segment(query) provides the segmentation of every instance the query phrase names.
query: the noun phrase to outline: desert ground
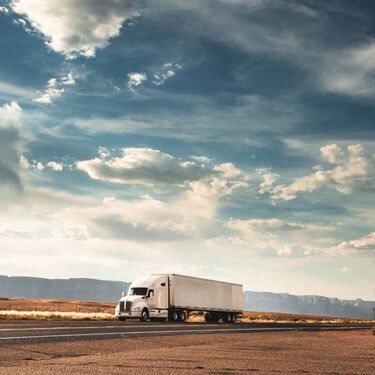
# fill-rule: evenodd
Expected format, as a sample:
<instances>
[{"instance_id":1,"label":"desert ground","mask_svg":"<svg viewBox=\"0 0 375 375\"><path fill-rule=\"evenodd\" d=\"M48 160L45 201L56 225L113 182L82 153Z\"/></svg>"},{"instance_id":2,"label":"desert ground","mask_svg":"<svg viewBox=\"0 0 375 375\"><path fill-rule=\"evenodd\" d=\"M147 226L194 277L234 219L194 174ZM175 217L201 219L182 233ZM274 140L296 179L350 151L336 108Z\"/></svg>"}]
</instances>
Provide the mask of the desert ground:
<instances>
[{"instance_id":1,"label":"desert ground","mask_svg":"<svg viewBox=\"0 0 375 375\"><path fill-rule=\"evenodd\" d=\"M375 339L370 330L359 331L327 332L273 332L255 333L180 335L169 337L127 337L111 339L83 341L21 344L8 344L0 346L0 374L85 374L89 373L102 374L271 374L366 374L371 375L375 373L374 353L375 349Z\"/></svg>"}]
</instances>

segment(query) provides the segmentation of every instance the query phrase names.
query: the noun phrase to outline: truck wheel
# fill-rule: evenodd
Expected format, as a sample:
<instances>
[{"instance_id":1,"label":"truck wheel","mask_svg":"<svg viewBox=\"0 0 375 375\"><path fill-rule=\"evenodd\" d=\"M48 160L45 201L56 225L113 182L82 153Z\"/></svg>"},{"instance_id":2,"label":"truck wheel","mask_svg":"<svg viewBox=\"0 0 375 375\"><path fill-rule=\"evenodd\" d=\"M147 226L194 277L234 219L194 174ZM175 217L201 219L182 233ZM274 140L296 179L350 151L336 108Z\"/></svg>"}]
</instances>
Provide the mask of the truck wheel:
<instances>
[{"instance_id":1,"label":"truck wheel","mask_svg":"<svg viewBox=\"0 0 375 375\"><path fill-rule=\"evenodd\" d=\"M149 318L149 313L147 309L145 307L142 311L141 315L140 320L146 322Z\"/></svg>"},{"instance_id":2,"label":"truck wheel","mask_svg":"<svg viewBox=\"0 0 375 375\"><path fill-rule=\"evenodd\" d=\"M223 316L223 323L231 323L231 313L224 313Z\"/></svg>"},{"instance_id":3,"label":"truck wheel","mask_svg":"<svg viewBox=\"0 0 375 375\"><path fill-rule=\"evenodd\" d=\"M206 313L205 314L205 321L206 323L210 323L214 322L214 317L212 313L208 312Z\"/></svg>"},{"instance_id":4,"label":"truck wheel","mask_svg":"<svg viewBox=\"0 0 375 375\"><path fill-rule=\"evenodd\" d=\"M181 322L185 322L187 318L186 313L186 312L182 310L182 311L179 312L179 315L178 320Z\"/></svg>"},{"instance_id":5,"label":"truck wheel","mask_svg":"<svg viewBox=\"0 0 375 375\"><path fill-rule=\"evenodd\" d=\"M118 320L120 321L124 321L127 319L124 317L120 317L122 316L118 317Z\"/></svg>"},{"instance_id":6,"label":"truck wheel","mask_svg":"<svg viewBox=\"0 0 375 375\"><path fill-rule=\"evenodd\" d=\"M178 311L174 311L172 314L172 321L176 321L175 322L179 320L179 315Z\"/></svg>"}]
</instances>

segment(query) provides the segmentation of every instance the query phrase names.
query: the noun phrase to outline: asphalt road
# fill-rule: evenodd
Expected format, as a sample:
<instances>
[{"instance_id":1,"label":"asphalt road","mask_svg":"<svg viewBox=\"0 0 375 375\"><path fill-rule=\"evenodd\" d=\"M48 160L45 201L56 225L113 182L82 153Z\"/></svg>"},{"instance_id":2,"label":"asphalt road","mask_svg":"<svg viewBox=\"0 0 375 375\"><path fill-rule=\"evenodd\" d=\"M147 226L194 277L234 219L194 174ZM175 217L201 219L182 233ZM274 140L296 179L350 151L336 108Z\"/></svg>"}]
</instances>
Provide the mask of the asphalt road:
<instances>
[{"instance_id":1,"label":"asphalt road","mask_svg":"<svg viewBox=\"0 0 375 375\"><path fill-rule=\"evenodd\" d=\"M216 333L228 334L262 332L291 331L335 331L346 330L369 329L370 325L360 324L351 325L333 324L296 324L278 323L230 324L182 323L164 323L130 321L124 322L110 321L15 321L0 321L0 347L12 343L18 344L20 343L80 341L118 338L125 337L164 336L195 334L218 334Z\"/></svg>"}]
</instances>

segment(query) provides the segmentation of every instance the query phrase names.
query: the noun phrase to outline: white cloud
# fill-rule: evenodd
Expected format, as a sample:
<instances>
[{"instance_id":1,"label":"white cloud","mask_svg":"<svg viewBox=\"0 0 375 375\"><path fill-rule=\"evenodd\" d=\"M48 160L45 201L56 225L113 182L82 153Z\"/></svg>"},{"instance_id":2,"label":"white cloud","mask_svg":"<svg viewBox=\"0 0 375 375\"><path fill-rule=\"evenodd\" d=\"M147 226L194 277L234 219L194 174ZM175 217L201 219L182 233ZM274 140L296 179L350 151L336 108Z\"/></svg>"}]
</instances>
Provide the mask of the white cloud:
<instances>
[{"instance_id":1,"label":"white cloud","mask_svg":"<svg viewBox=\"0 0 375 375\"><path fill-rule=\"evenodd\" d=\"M87 172L91 178L115 183L126 184L136 184L150 186L161 184L179 185L191 181L199 180L215 174L215 171L205 165L193 161L183 160L157 150L148 148L123 148L121 157L114 157L108 160L101 158L97 158L90 160L77 162L78 169Z\"/></svg>"},{"instance_id":2,"label":"white cloud","mask_svg":"<svg viewBox=\"0 0 375 375\"><path fill-rule=\"evenodd\" d=\"M98 153L100 158L104 159L110 156L111 156L111 154L109 150L107 149L109 148L103 147L99 147L98 149Z\"/></svg>"},{"instance_id":3,"label":"white cloud","mask_svg":"<svg viewBox=\"0 0 375 375\"><path fill-rule=\"evenodd\" d=\"M130 0L109 0L103 1L81 0L68 0L64 1L54 0L12 0L10 4L13 11L26 17L34 28L44 35L47 45L56 52L64 54L68 58L72 58L80 54L87 57L95 56L96 50L104 48L109 44L110 39L118 36L124 21L136 15Z\"/></svg>"},{"instance_id":4,"label":"white cloud","mask_svg":"<svg viewBox=\"0 0 375 375\"><path fill-rule=\"evenodd\" d=\"M153 74L153 78L152 82L156 85L161 85L165 83L165 81L171 78L176 75L176 71L182 69L182 66L179 64L170 63L166 63L158 70Z\"/></svg>"},{"instance_id":5,"label":"white cloud","mask_svg":"<svg viewBox=\"0 0 375 375\"><path fill-rule=\"evenodd\" d=\"M31 165L29 161L24 155L20 155L20 159L19 157L20 162L20 166L24 169L29 169Z\"/></svg>"},{"instance_id":6,"label":"white cloud","mask_svg":"<svg viewBox=\"0 0 375 375\"><path fill-rule=\"evenodd\" d=\"M35 102L43 104L52 104L56 98L60 97L65 91L64 86L70 86L75 85L76 81L71 71L67 75L60 78L52 78L48 80L47 85L45 91L41 95L34 99Z\"/></svg>"},{"instance_id":7,"label":"white cloud","mask_svg":"<svg viewBox=\"0 0 375 375\"><path fill-rule=\"evenodd\" d=\"M54 100L55 99L61 96L65 89L56 87L56 80L55 78L48 80L47 86L43 94L40 96L34 99L35 102L45 104L52 104Z\"/></svg>"},{"instance_id":8,"label":"white cloud","mask_svg":"<svg viewBox=\"0 0 375 375\"><path fill-rule=\"evenodd\" d=\"M130 91L134 90L134 88L139 86L148 79L146 73L141 73L133 72L128 74L127 73L128 81L127 85Z\"/></svg>"},{"instance_id":9,"label":"white cloud","mask_svg":"<svg viewBox=\"0 0 375 375\"><path fill-rule=\"evenodd\" d=\"M292 200L296 198L299 193L306 192L312 192L321 188L333 189L344 194L349 194L357 187L362 187L361 185L366 183L369 172L368 167L369 163L364 155L362 146L358 144L356 145L350 145L343 149L336 145L329 145L325 146L320 149L322 157L330 163L336 166L332 169L325 169L319 166L313 174L296 179L291 185L278 185L272 188L271 192L273 200Z\"/></svg>"},{"instance_id":10,"label":"white cloud","mask_svg":"<svg viewBox=\"0 0 375 375\"><path fill-rule=\"evenodd\" d=\"M67 76L61 78L61 81L62 85L75 85L76 81L74 77L73 78L73 73L71 72L70 71L67 75Z\"/></svg>"},{"instance_id":11,"label":"white cloud","mask_svg":"<svg viewBox=\"0 0 375 375\"><path fill-rule=\"evenodd\" d=\"M101 206L88 208L72 207L63 211L59 216L66 223L64 227L69 228L69 233L74 233L74 225L83 225L88 237L115 238L158 242L159 241L171 241L182 240L193 237L206 236L216 223L216 213L218 202L221 192L217 187L200 181L191 183L190 188L170 202L162 201L146 196L134 201L127 201L119 200L113 197L106 197Z\"/></svg>"},{"instance_id":12,"label":"white cloud","mask_svg":"<svg viewBox=\"0 0 375 375\"><path fill-rule=\"evenodd\" d=\"M21 18L20 18L13 20L13 22L14 25L22 27L27 33L32 33L32 29L29 26L28 22L25 22L27 21Z\"/></svg>"},{"instance_id":13,"label":"white cloud","mask_svg":"<svg viewBox=\"0 0 375 375\"><path fill-rule=\"evenodd\" d=\"M47 163L47 167L48 167L54 171L62 171L64 166L63 165L63 164L58 162L52 161L51 161Z\"/></svg>"},{"instance_id":14,"label":"white cloud","mask_svg":"<svg viewBox=\"0 0 375 375\"><path fill-rule=\"evenodd\" d=\"M262 194L269 193L272 189L274 184L277 180L279 178L279 174L274 173L268 170L260 169L256 170L256 172L262 176L263 180L263 181L259 186L259 193Z\"/></svg>"},{"instance_id":15,"label":"white cloud","mask_svg":"<svg viewBox=\"0 0 375 375\"><path fill-rule=\"evenodd\" d=\"M64 164L62 163L57 162L53 161L48 162L45 164L39 161L35 160L28 160L24 155L20 155L19 162L20 165L23 169L27 169L36 171L40 172L44 170L47 167L52 170L55 171L62 171L64 167Z\"/></svg>"},{"instance_id":16,"label":"white cloud","mask_svg":"<svg viewBox=\"0 0 375 375\"><path fill-rule=\"evenodd\" d=\"M330 254L337 254L346 255L362 253L363 254L367 253L368 254L375 252L375 231L363 237L355 240L348 241L344 241L339 244L335 246L324 249L323 252Z\"/></svg>"},{"instance_id":17,"label":"white cloud","mask_svg":"<svg viewBox=\"0 0 375 375\"><path fill-rule=\"evenodd\" d=\"M7 7L1 6L0 7L0 13L7 14L9 13L9 9Z\"/></svg>"},{"instance_id":18,"label":"white cloud","mask_svg":"<svg viewBox=\"0 0 375 375\"><path fill-rule=\"evenodd\" d=\"M39 172L43 171L45 169L45 165L44 164L40 162L36 162L35 167L35 169Z\"/></svg>"},{"instance_id":19,"label":"white cloud","mask_svg":"<svg viewBox=\"0 0 375 375\"><path fill-rule=\"evenodd\" d=\"M329 163L334 164L338 163L340 158L344 156L344 154L342 150L338 145L334 144L329 144L331 145L327 145L320 148L320 153L321 151L322 158L329 162Z\"/></svg>"}]
</instances>

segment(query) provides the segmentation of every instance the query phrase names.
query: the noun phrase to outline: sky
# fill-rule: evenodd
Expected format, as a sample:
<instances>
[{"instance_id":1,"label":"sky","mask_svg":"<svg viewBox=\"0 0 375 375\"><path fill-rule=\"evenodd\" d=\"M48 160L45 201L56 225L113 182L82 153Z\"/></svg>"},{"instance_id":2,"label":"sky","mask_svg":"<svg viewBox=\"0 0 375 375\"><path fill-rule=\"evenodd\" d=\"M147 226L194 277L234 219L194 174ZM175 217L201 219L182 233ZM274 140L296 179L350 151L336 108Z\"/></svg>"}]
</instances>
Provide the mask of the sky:
<instances>
[{"instance_id":1,"label":"sky","mask_svg":"<svg viewBox=\"0 0 375 375\"><path fill-rule=\"evenodd\" d=\"M375 130L375 5L373 1L316 0L158 0L0 0L0 274L58 278L81 277L129 281L143 274L173 272L242 283L249 290L310 294L375 300Z\"/></svg>"}]
</instances>

